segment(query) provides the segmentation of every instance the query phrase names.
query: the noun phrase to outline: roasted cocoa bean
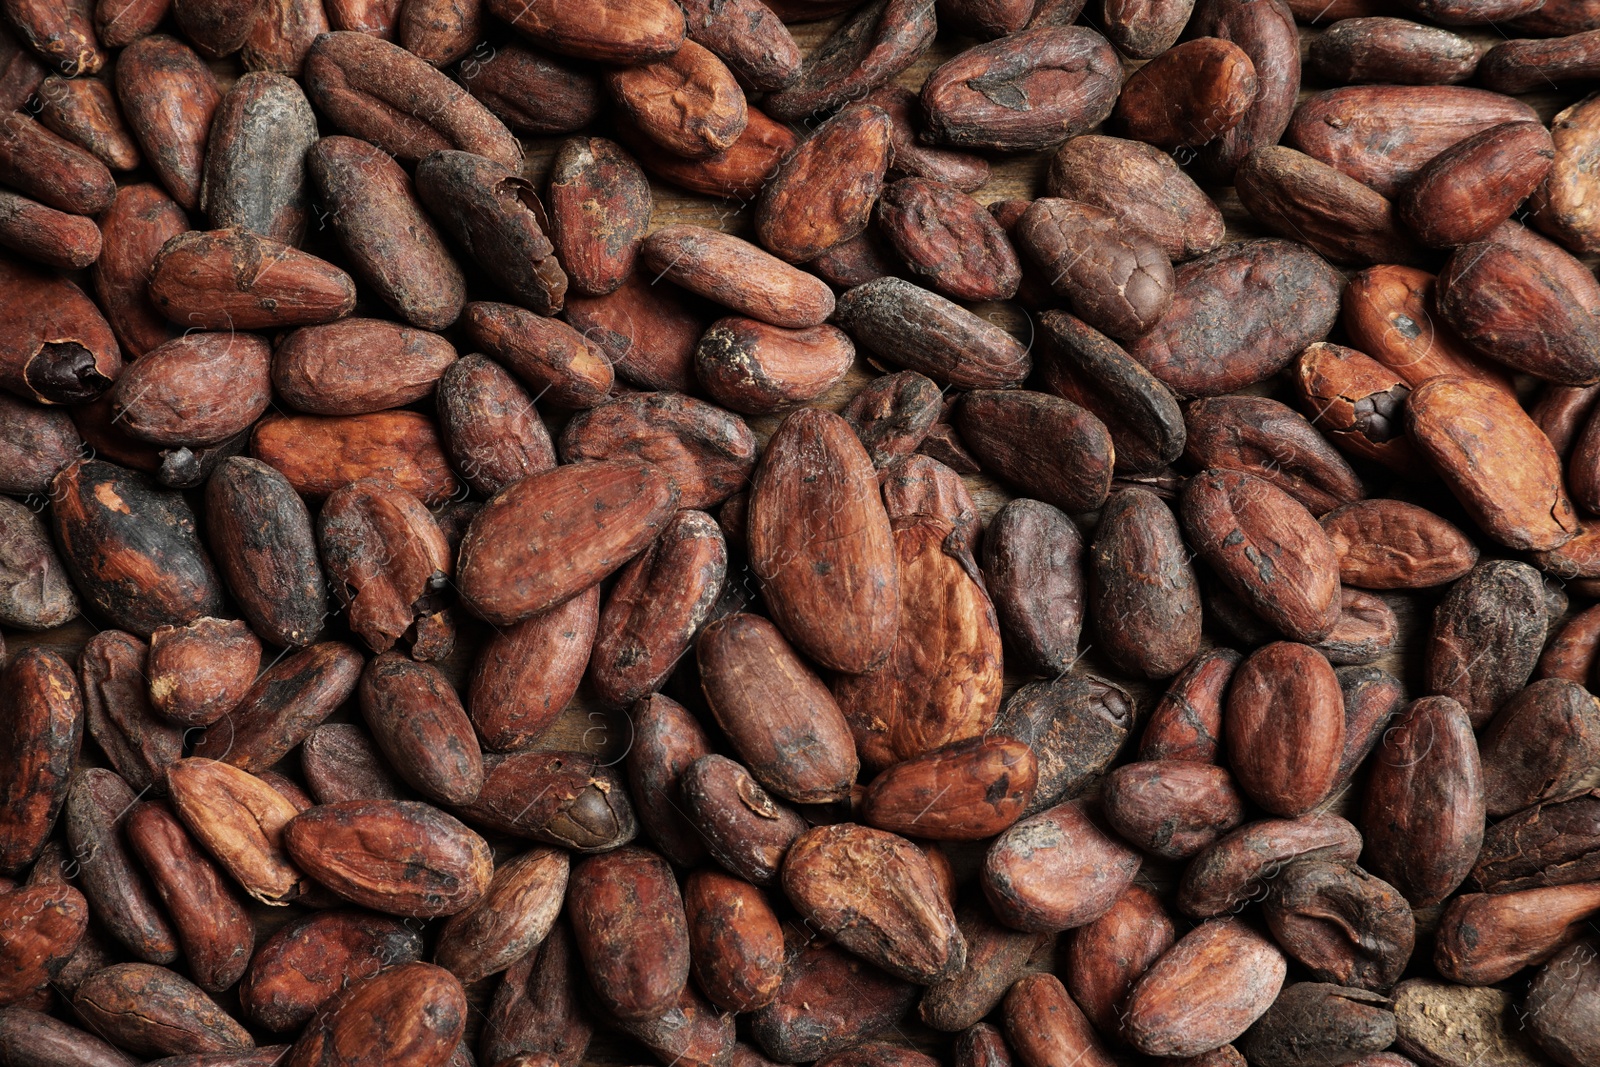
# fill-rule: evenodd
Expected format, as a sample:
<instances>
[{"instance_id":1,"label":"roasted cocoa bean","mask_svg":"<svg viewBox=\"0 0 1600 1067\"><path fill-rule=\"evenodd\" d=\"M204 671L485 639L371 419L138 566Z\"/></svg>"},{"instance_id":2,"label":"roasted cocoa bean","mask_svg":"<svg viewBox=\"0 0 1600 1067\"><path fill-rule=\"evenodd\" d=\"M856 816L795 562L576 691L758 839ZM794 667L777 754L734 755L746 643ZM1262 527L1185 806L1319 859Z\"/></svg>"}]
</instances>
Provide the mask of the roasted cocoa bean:
<instances>
[{"instance_id":1,"label":"roasted cocoa bean","mask_svg":"<svg viewBox=\"0 0 1600 1067\"><path fill-rule=\"evenodd\" d=\"M823 124L785 158L763 189L755 213L755 231L759 242L780 259L798 263L814 259L832 247L861 233L866 227L889 162L892 126L886 113L872 104L848 107Z\"/></svg>"},{"instance_id":2,"label":"roasted cocoa bean","mask_svg":"<svg viewBox=\"0 0 1600 1067\"><path fill-rule=\"evenodd\" d=\"M352 910L319 912L286 924L259 945L239 986L239 999L245 1019L274 1033L299 1031L338 993L349 978L359 980L374 976L385 968L418 960L424 947L420 935L397 919Z\"/></svg>"},{"instance_id":3,"label":"roasted cocoa bean","mask_svg":"<svg viewBox=\"0 0 1600 1067\"><path fill-rule=\"evenodd\" d=\"M493 869L492 854L483 839L455 819L433 807L418 802L371 800L316 806L289 821L282 830L283 847L298 866L341 897L377 911L411 917L451 916L472 906L488 889Z\"/></svg>"},{"instance_id":4,"label":"roasted cocoa bean","mask_svg":"<svg viewBox=\"0 0 1600 1067\"><path fill-rule=\"evenodd\" d=\"M1047 195L1079 201L1105 210L1153 238L1172 261L1186 260L1216 249L1224 240L1224 225L1220 209L1175 163L1171 155L1141 142L1087 133L1065 142L1052 158L1046 180ZM1142 29L1151 25L1142 18L1131 21L1130 26ZM1182 3L1162 3L1154 6L1180 8Z\"/></svg>"},{"instance_id":5,"label":"roasted cocoa bean","mask_svg":"<svg viewBox=\"0 0 1600 1067\"><path fill-rule=\"evenodd\" d=\"M1151 330L1129 345L1129 353L1179 395L1215 395L1232 391L1276 374L1309 344L1325 338L1337 315L1339 278L1326 263L1304 246L1282 240L1256 240L1229 244L1177 268L1172 307Z\"/></svg>"},{"instance_id":6,"label":"roasted cocoa bean","mask_svg":"<svg viewBox=\"0 0 1600 1067\"><path fill-rule=\"evenodd\" d=\"M1264 917L1280 947L1308 968L1317 980L1374 990L1387 990L1399 978L1411 956L1415 938L1415 922L1408 903L1395 888L1358 867L1316 859L1303 859L1290 864L1274 882L1264 905Z\"/></svg>"},{"instance_id":7,"label":"roasted cocoa bean","mask_svg":"<svg viewBox=\"0 0 1600 1067\"><path fill-rule=\"evenodd\" d=\"M1332 166L1386 196L1396 196L1430 160L1464 138L1505 122L1537 120L1526 103L1480 89L1443 85L1393 86L1395 85L1338 87L1312 96L1297 107L1284 135L1284 142Z\"/></svg>"},{"instance_id":8,"label":"roasted cocoa bean","mask_svg":"<svg viewBox=\"0 0 1600 1067\"><path fill-rule=\"evenodd\" d=\"M930 134L936 142L968 148L1019 151L1043 149L1089 130L1109 117L1124 82L1121 67L1109 42L1092 30L1081 26L1042 26L968 49L934 70L922 87L922 106Z\"/></svg>"},{"instance_id":9,"label":"roasted cocoa bean","mask_svg":"<svg viewBox=\"0 0 1600 1067\"><path fill-rule=\"evenodd\" d=\"M1158 497L1142 489L1125 489L1112 494L1103 508L1087 560L1089 608L1100 647L1119 668L1144 677L1159 678L1177 674L1199 651L1201 614L1199 589L1176 517Z\"/></svg>"},{"instance_id":10,"label":"roasted cocoa bean","mask_svg":"<svg viewBox=\"0 0 1600 1067\"><path fill-rule=\"evenodd\" d=\"M657 1018L677 1004L689 976L690 940L683 902L675 877L664 859L645 849L630 847L586 858L573 868L567 888L567 908L577 949L603 1007L621 1020L639 1021Z\"/></svg>"},{"instance_id":11,"label":"roasted cocoa bean","mask_svg":"<svg viewBox=\"0 0 1600 1067\"><path fill-rule=\"evenodd\" d=\"M100 970L82 982L73 998L73 1008L93 1029L112 1038L117 1045L137 1054L153 1057L212 1052L240 1052L255 1047L249 1033L198 987L167 968L139 963L121 963Z\"/></svg>"},{"instance_id":12,"label":"roasted cocoa bean","mask_svg":"<svg viewBox=\"0 0 1600 1067\"><path fill-rule=\"evenodd\" d=\"M1021 688L1006 702L991 731L1025 742L1034 750L1038 767L1034 797L1023 813L1029 817L1079 794L1109 766L1126 738L1135 706L1129 693L1115 683L1087 674L1065 674L1053 681L1032 683Z\"/></svg>"},{"instance_id":13,"label":"roasted cocoa bean","mask_svg":"<svg viewBox=\"0 0 1600 1067\"><path fill-rule=\"evenodd\" d=\"M502 164L468 152L440 150L424 158L416 168L416 192L421 201L474 262L519 303L544 316L561 311L568 282L547 232L551 227L532 184Z\"/></svg>"},{"instance_id":14,"label":"roasted cocoa bean","mask_svg":"<svg viewBox=\"0 0 1600 1067\"><path fill-rule=\"evenodd\" d=\"M1345 17L1330 11L1326 17L1339 19L1313 40L1306 58L1307 69L1323 81L1339 84L1373 83L1406 84L1452 84L1468 80L1479 65L1480 54L1476 44L1450 31L1400 18L1386 17Z\"/></svg>"},{"instance_id":15,"label":"roasted cocoa bean","mask_svg":"<svg viewBox=\"0 0 1600 1067\"><path fill-rule=\"evenodd\" d=\"M303 740L310 732L355 693L363 661L356 647L340 642L326 640L277 660L260 674L233 710L207 728L194 745L194 755L221 760L252 773L268 769Z\"/></svg>"},{"instance_id":16,"label":"roasted cocoa bean","mask_svg":"<svg viewBox=\"0 0 1600 1067\"><path fill-rule=\"evenodd\" d=\"M1364 802L1362 825L1370 843L1368 864L1416 905L1438 903L1464 881L1478 853L1484 835L1485 805L1478 750L1466 711L1450 697L1430 696L1413 702L1386 733L1374 756Z\"/></svg>"},{"instance_id":17,"label":"roasted cocoa bean","mask_svg":"<svg viewBox=\"0 0 1600 1067\"><path fill-rule=\"evenodd\" d=\"M337 129L372 142L401 160L414 161L438 150L457 149L474 153L516 171L521 161L521 147L502 123L454 81L403 49L364 32L339 32L318 36L306 56L303 80L309 98Z\"/></svg>"},{"instance_id":18,"label":"roasted cocoa bean","mask_svg":"<svg viewBox=\"0 0 1600 1067\"><path fill-rule=\"evenodd\" d=\"M1181 514L1187 534L1200 556L1251 609L1289 637L1310 642L1320 640L1332 630L1340 611L1337 557L1325 533L1301 504L1269 483L1242 472L1209 470L1191 480L1183 496Z\"/></svg>"},{"instance_id":19,"label":"roasted cocoa bean","mask_svg":"<svg viewBox=\"0 0 1600 1067\"><path fill-rule=\"evenodd\" d=\"M615 571L647 544L678 505L678 489L663 472L634 460L571 464L523 479L495 498L473 520L462 542L457 563L460 595L469 608L495 625L509 625L563 603Z\"/></svg>"},{"instance_id":20,"label":"roasted cocoa bean","mask_svg":"<svg viewBox=\"0 0 1600 1067\"><path fill-rule=\"evenodd\" d=\"M1115 447L1114 472L1122 476L1154 472L1176 461L1182 455L1187 437L1183 414L1171 390L1113 341L1080 320L1062 311L1047 311L1038 318L1039 377L1042 388L1084 407L1104 423Z\"/></svg>"},{"instance_id":21,"label":"roasted cocoa bean","mask_svg":"<svg viewBox=\"0 0 1600 1067\"><path fill-rule=\"evenodd\" d=\"M1009 333L956 304L902 279L885 277L854 287L839 298L835 321L868 349L892 363L915 370L949 386L972 389L1001 389L1019 386L1032 368L1028 350Z\"/></svg>"},{"instance_id":22,"label":"roasted cocoa bean","mask_svg":"<svg viewBox=\"0 0 1600 1067\"><path fill-rule=\"evenodd\" d=\"M801 914L851 951L898 977L925 985L961 968L967 948L928 860L914 844L891 833L851 824L818 827L796 838L783 862L782 887Z\"/></svg>"},{"instance_id":23,"label":"roasted cocoa bean","mask_svg":"<svg viewBox=\"0 0 1600 1067\"><path fill-rule=\"evenodd\" d=\"M1131 881L1141 865L1138 854L1099 829L1076 803L1065 803L1025 819L998 837L986 853L981 876L984 893L997 916L1008 925L1029 931L1052 932L1084 925L1104 915Z\"/></svg>"},{"instance_id":24,"label":"roasted cocoa bean","mask_svg":"<svg viewBox=\"0 0 1600 1067\"><path fill-rule=\"evenodd\" d=\"M576 138L563 142L552 163L546 199L550 225L549 236L574 293L599 297L616 290L633 271L639 245L649 224L653 203L648 183L637 163L616 143L602 138Z\"/></svg>"},{"instance_id":25,"label":"roasted cocoa bean","mask_svg":"<svg viewBox=\"0 0 1600 1067\"><path fill-rule=\"evenodd\" d=\"M502 757L485 757L485 785L473 803L458 809L464 817L494 831L565 847L578 852L602 852L627 843L637 834L638 822L620 775L588 754L566 751L525 751Z\"/></svg>"},{"instance_id":26,"label":"roasted cocoa bean","mask_svg":"<svg viewBox=\"0 0 1600 1067\"><path fill-rule=\"evenodd\" d=\"M1321 1067L1349 1062L1354 1058L1379 1052L1394 1042L1397 1024L1388 999L1369 991L1316 982L1302 982L1285 987L1267 1013L1252 1026L1239 1045L1250 1061L1269 1067Z\"/></svg>"},{"instance_id":27,"label":"roasted cocoa bean","mask_svg":"<svg viewBox=\"0 0 1600 1067\"><path fill-rule=\"evenodd\" d=\"M863 96L909 68L932 45L937 27L934 5L916 0L874 0L846 19L805 58L795 82L764 101L768 111L779 120L799 121Z\"/></svg>"}]
</instances>

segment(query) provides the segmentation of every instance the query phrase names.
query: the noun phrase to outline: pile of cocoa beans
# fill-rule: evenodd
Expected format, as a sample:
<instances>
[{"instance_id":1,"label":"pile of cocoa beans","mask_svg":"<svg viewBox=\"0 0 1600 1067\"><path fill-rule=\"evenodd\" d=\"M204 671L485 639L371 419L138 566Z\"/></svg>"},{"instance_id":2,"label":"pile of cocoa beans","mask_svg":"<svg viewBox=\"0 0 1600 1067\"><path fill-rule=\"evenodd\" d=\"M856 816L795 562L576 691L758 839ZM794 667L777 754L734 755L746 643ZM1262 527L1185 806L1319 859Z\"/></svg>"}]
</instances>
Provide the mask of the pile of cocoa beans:
<instances>
[{"instance_id":1,"label":"pile of cocoa beans","mask_svg":"<svg viewBox=\"0 0 1600 1067\"><path fill-rule=\"evenodd\" d=\"M1600 1067L1600 682L1600 280L1600 94L1600 0L658 0L0 0L0 625L0 1067L762 1067L817 1062L826 1067Z\"/></svg>"}]
</instances>

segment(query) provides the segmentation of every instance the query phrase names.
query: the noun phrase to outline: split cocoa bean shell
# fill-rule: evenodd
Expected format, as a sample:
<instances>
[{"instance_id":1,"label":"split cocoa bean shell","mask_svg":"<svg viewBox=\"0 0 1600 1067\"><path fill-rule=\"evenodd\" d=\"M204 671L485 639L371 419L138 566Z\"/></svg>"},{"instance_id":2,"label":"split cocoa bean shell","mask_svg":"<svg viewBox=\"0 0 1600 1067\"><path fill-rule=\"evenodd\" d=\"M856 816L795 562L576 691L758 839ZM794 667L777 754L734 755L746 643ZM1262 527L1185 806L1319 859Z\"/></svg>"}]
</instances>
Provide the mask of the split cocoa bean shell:
<instances>
[{"instance_id":1,"label":"split cocoa bean shell","mask_svg":"<svg viewBox=\"0 0 1600 1067\"><path fill-rule=\"evenodd\" d=\"M404 638L423 646L423 634L445 607L444 589L453 570L450 547L436 521L416 497L377 478L361 478L334 491L324 503L318 519L318 537L321 554L335 590L349 614L349 624L374 652L384 653ZM424 658L424 649L418 648L418 658Z\"/></svg>"},{"instance_id":2,"label":"split cocoa bean shell","mask_svg":"<svg viewBox=\"0 0 1600 1067\"><path fill-rule=\"evenodd\" d=\"M1388 990L1403 972L1413 951L1416 924L1408 903L1393 886L1359 868L1325 860L1307 859L1291 863L1272 884L1271 892L1264 902L1264 918L1281 948L1307 967L1318 980L1373 990Z\"/></svg>"},{"instance_id":3,"label":"split cocoa bean shell","mask_svg":"<svg viewBox=\"0 0 1600 1067\"><path fill-rule=\"evenodd\" d=\"M78 656L78 673L86 714L87 729L118 774L137 790L163 794L166 790L166 767L182 758L186 731L156 714L150 704L146 668L149 646L138 638L118 630L104 630L90 639ZM19 746L18 752L30 750Z\"/></svg>"},{"instance_id":4,"label":"split cocoa bean shell","mask_svg":"<svg viewBox=\"0 0 1600 1067\"><path fill-rule=\"evenodd\" d=\"M0 315L0 387L22 398L40 404L81 404L96 399L108 389L124 368L122 355L109 324L92 300L70 280L6 258L0 259L0 289L10 296Z\"/></svg>"},{"instance_id":5,"label":"split cocoa bean shell","mask_svg":"<svg viewBox=\"0 0 1600 1067\"><path fill-rule=\"evenodd\" d=\"M602 852L625 844L638 834L638 820L621 775L589 754L566 751L523 751L507 756L485 757L485 784L473 803L457 809L463 817L493 831L564 847L580 853Z\"/></svg>"},{"instance_id":6,"label":"split cocoa bean shell","mask_svg":"<svg viewBox=\"0 0 1600 1067\"><path fill-rule=\"evenodd\" d=\"M520 304L541 315L554 315L562 310L568 280L547 233L551 226L532 183L501 163L469 152L448 150L431 153L417 164L415 186L418 198L469 257Z\"/></svg>"}]
</instances>

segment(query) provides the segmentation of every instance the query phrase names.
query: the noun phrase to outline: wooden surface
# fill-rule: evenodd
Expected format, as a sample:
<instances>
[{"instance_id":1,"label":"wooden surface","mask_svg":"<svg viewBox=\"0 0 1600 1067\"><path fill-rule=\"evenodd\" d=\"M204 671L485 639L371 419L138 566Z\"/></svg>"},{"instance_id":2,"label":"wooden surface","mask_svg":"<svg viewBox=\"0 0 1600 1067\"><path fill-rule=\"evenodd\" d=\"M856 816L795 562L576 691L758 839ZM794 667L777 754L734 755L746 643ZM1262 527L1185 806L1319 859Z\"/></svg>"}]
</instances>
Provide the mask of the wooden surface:
<instances>
[{"instance_id":1,"label":"wooden surface","mask_svg":"<svg viewBox=\"0 0 1600 1067\"><path fill-rule=\"evenodd\" d=\"M606 712L593 702L585 687L537 748L585 750L619 762L626 753L632 734L626 714ZM695 197L656 181L653 226L690 222L748 236L751 204ZM1437 593L1384 596L1401 620L1401 642L1378 663L1416 690L1418 685L1417 634L1424 633ZM982 203L1041 195L1045 168L1052 152L992 158L992 179L974 195ZM10 652L29 645L49 645L72 660L97 627L83 618L46 633L3 632ZM463 615L455 652L440 667L462 691L473 656L488 634L484 625ZM596 1064L641 1064L654 1062L647 1050L625 1037L601 1030L592 1046L590 1060ZM1140 726L1159 688L1119 678L1095 653L1091 628L1085 626L1083 659L1078 668L1125 683L1138 699ZM917 89L931 70L974 42L944 35L898 82ZM1245 212L1231 189L1207 189L1221 206L1228 223L1229 239L1267 235ZM974 305L978 313L1029 341L1032 329L1031 316L1015 304ZM884 1036L943 1055L951 1038L917 1025L914 1011L900 1028ZM526 139L525 174L542 188L560 138ZM965 479L985 523L1010 497L991 480L980 476ZM1471 527L1450 499L1435 487L1405 487L1395 494L1429 505L1470 531ZM859 359L856 368L817 404L837 411L876 372ZM468 1036L475 1053L484 1010L499 980L494 976L468 990L475 1009ZM1558 92L1553 90L1524 97L1545 120L1582 96L1581 92ZM792 27L804 51L811 51L840 19ZM1160 890L1170 886L1178 867L1148 862L1139 879ZM258 907L261 937L301 910ZM958 872L969 872L982 849L949 847ZM763 446L779 420L768 417L749 420ZM1503 38L1490 30L1463 33L1487 48ZM678 676L665 689L686 702L695 699ZM755 587L755 578L741 564L728 579ZM238 72L226 62L214 65L222 82L229 83ZM352 702L329 721L360 721ZM1381 473L1373 472L1373 496L1391 492ZM298 779L297 752L277 768ZM351 639L336 616L326 637ZM1290 399L1271 382L1252 391ZM523 847L510 841L495 843L502 857ZM1349 790L1334 802L1337 810L1351 813ZM94 744L85 740L85 762L101 760ZM1051 967L1052 956L1043 952L1034 963L1039 970ZM1007 691L1030 679L1008 674ZM1318 31L1301 28L1302 50ZM1093 515L1079 517L1086 536L1092 531ZM1312 84L1302 87L1302 98L1328 86ZM1228 642L1208 626L1206 642ZM545 412L553 436L559 434L559 422ZM231 993L220 998L225 1005L236 1006ZM1130 71L1140 64L1124 59Z\"/></svg>"}]
</instances>

